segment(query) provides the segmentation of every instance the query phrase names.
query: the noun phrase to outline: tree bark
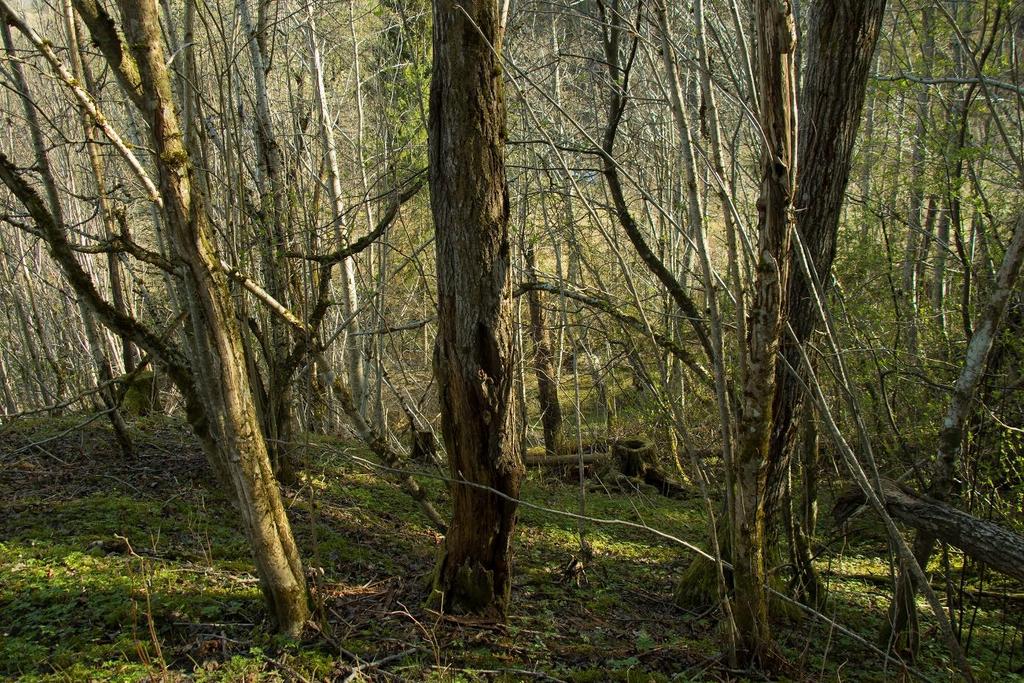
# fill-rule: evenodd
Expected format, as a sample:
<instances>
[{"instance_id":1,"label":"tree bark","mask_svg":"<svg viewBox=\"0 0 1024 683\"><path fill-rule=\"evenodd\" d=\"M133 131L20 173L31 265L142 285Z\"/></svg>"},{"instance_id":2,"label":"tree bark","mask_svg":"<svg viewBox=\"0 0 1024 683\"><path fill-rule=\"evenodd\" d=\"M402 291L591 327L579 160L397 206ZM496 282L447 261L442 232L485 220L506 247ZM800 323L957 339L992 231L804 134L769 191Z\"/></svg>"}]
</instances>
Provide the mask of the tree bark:
<instances>
[{"instance_id":1,"label":"tree bark","mask_svg":"<svg viewBox=\"0 0 1024 683\"><path fill-rule=\"evenodd\" d=\"M803 49L807 57L800 96L801 118L799 147L800 165L796 202L797 212L796 227L811 253L818 282L827 284L835 254L840 215L850 172L855 141L863 107L868 75L887 0L853 0L849 2L815 2L810 9L808 38ZM795 446L798 422L803 395L800 381L791 375L788 367L801 368L801 356L798 345L787 336L783 340L781 351L786 361L777 367L775 375L776 388L772 406L773 422L770 451L773 455L768 467L765 508L769 524L776 518ZM789 282L784 315L801 344L806 344L819 324L810 284L798 268Z\"/></svg>"},{"instance_id":2,"label":"tree bark","mask_svg":"<svg viewBox=\"0 0 1024 683\"><path fill-rule=\"evenodd\" d=\"M548 455L558 454L561 437L562 415L554 366L550 333L546 325L546 318L539 289L529 289L527 294L530 322L530 332L534 347L534 370L537 381L542 425L543 425L545 449ZM536 257L531 245L525 252L527 274L531 281L536 281Z\"/></svg>"},{"instance_id":3,"label":"tree bark","mask_svg":"<svg viewBox=\"0 0 1024 683\"><path fill-rule=\"evenodd\" d=\"M745 372L739 408L730 516L732 525L735 600L733 610L737 633L737 657L743 665L764 664L770 654L771 640L768 615L764 493L768 463L776 357L780 339L784 295L787 290L797 168L796 143L796 30L790 2L759 0L754 4L757 21L757 62L762 138L760 195L758 201L758 234L757 261L752 301L749 309Z\"/></svg>"},{"instance_id":4,"label":"tree bark","mask_svg":"<svg viewBox=\"0 0 1024 683\"><path fill-rule=\"evenodd\" d=\"M438 334L433 358L442 412L442 427L452 478L453 517L435 572L433 599L447 610L480 613L502 620L507 613L512 571L511 543L516 520L518 496L523 469L518 450L512 396L514 379L512 313L509 278L509 203L503 154L506 118L499 53L502 36L499 8L495 0L473 0L458 5L452 0L435 0L433 7L433 68L428 129L431 203L435 225L438 291Z\"/></svg>"},{"instance_id":5,"label":"tree bark","mask_svg":"<svg viewBox=\"0 0 1024 683\"><path fill-rule=\"evenodd\" d=\"M190 312L191 328L188 336L191 377L198 404L190 419L216 469L226 476L234 491L244 527L251 544L261 586L279 630L294 637L300 633L309 615L302 563L283 506L256 411L244 360L241 333L225 270L221 266L214 230L208 219L201 192L197 188L175 110L157 10L154 0L124 0L119 2L125 39L122 44L112 20L94 0L76 0L76 7L125 90L148 124L158 175L159 194L172 249L182 262L181 304Z\"/></svg>"}]
</instances>

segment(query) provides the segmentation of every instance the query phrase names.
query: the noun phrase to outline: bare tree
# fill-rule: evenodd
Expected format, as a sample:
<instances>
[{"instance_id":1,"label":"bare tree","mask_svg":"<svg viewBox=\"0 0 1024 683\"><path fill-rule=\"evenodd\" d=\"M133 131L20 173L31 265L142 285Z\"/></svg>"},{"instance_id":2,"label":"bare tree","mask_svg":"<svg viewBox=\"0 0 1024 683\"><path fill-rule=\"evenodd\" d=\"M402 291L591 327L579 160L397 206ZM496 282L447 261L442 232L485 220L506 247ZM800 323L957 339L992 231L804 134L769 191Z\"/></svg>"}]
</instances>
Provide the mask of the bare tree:
<instances>
[{"instance_id":1,"label":"bare tree","mask_svg":"<svg viewBox=\"0 0 1024 683\"><path fill-rule=\"evenodd\" d=\"M159 335L110 306L98 293L89 275L81 268L67 239L66 230L8 159L1 157L0 176L12 193L24 204L76 292L115 331L129 337L162 360L187 401L189 419L217 472L232 488L253 553L260 581L273 617L282 633L299 635L309 614L302 564L280 496L258 420L245 363L236 311L202 193L196 184L178 120L162 41L157 6L150 0L128 0L119 5L125 39L119 36L113 18L93 0L84 0L75 5L124 90L148 126L158 178L154 200L159 205L177 267L156 255L152 256L175 274L180 307L190 316L187 360ZM41 49L49 47L5 4L0 6L10 23ZM92 102L87 93L75 91L83 104ZM65 67L51 60L57 71Z\"/></svg>"}]
</instances>

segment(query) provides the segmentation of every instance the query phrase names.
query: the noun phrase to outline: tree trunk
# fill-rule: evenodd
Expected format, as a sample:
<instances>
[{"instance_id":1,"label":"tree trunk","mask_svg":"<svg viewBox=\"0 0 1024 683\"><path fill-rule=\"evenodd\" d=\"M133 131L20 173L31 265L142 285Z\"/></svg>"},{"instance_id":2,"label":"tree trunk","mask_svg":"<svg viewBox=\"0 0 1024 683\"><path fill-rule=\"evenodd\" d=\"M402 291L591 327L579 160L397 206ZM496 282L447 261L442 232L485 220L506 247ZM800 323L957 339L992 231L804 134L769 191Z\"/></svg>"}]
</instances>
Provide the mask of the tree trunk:
<instances>
[{"instance_id":1,"label":"tree trunk","mask_svg":"<svg viewBox=\"0 0 1024 683\"><path fill-rule=\"evenodd\" d=\"M771 639L768 618L765 516L764 497L771 430L776 361L782 327L783 297L787 290L797 168L796 145L796 30L790 4L760 0L756 1L758 82L760 90L760 126L764 136L761 157L761 184L758 202L758 234L757 265L748 322L746 369L738 412L737 444L733 465L732 526L735 599L733 610L737 631L737 656L743 665L763 663L770 654Z\"/></svg>"},{"instance_id":2,"label":"tree trunk","mask_svg":"<svg viewBox=\"0 0 1024 683\"><path fill-rule=\"evenodd\" d=\"M257 219L263 238L260 242L262 264L267 290L276 300L289 307L292 297L291 266L285 252L293 249L291 242L284 163L274 127L266 77L268 58L265 52L265 26L253 22L247 0L236 0L243 29L247 34L251 69L254 85L255 115L252 119L259 171L257 178L261 201L260 214ZM269 316L269 345L267 357L267 387L265 404L258 411L274 471L280 480L289 483L294 480L296 465L289 453L295 427L294 402L291 386L292 372L286 361L291 350L292 338L288 325L275 316ZM261 4L259 18L268 15Z\"/></svg>"},{"instance_id":3,"label":"tree trunk","mask_svg":"<svg viewBox=\"0 0 1024 683\"><path fill-rule=\"evenodd\" d=\"M229 478L253 552L260 583L278 628L289 636L299 635L309 615L302 565L272 470L245 366L241 334L227 278L217 251L216 237L194 180L190 161L177 120L156 6L153 0L123 0L119 2L125 39L122 43L109 16L92 0L76 0L76 7L125 90L148 124L157 171L162 211L174 254L182 261L181 305L190 312L189 352L194 393L199 405L190 410L190 419L216 469Z\"/></svg>"},{"instance_id":4,"label":"tree trunk","mask_svg":"<svg viewBox=\"0 0 1024 683\"><path fill-rule=\"evenodd\" d=\"M458 5L452 0L435 0L433 7L433 69L428 130L431 202L435 225L438 291L438 333L433 360L440 400L443 433L453 479L452 492L453 518L435 571L434 598L444 609L485 614L502 620L506 615L511 584L511 545L523 468L517 447L512 391L514 382L512 313L509 282L508 197L503 154L506 116L499 58L502 33L498 4L493 0L473 0Z\"/></svg>"},{"instance_id":5,"label":"tree trunk","mask_svg":"<svg viewBox=\"0 0 1024 683\"><path fill-rule=\"evenodd\" d=\"M546 325L546 318L539 289L530 289L527 293L530 321L530 332L534 347L534 369L537 381L542 424L543 424L545 450L548 455L555 455L559 450L561 438L562 413L560 404L549 331ZM529 281L536 281L536 266L534 249L530 245L524 253Z\"/></svg>"},{"instance_id":6,"label":"tree trunk","mask_svg":"<svg viewBox=\"0 0 1024 683\"><path fill-rule=\"evenodd\" d=\"M907 321L907 349L913 363L918 351L918 320L919 316L917 262L922 230L922 211L924 207L925 159L926 139L930 102L930 86L920 85L917 97L917 119L912 151L912 163L910 183L910 194L907 218L907 237L903 264L902 283L903 295L908 302ZM931 77L934 59L934 7L926 6L923 11L923 23L922 70L925 77Z\"/></svg>"},{"instance_id":7,"label":"tree trunk","mask_svg":"<svg viewBox=\"0 0 1024 683\"><path fill-rule=\"evenodd\" d=\"M854 146L863 106L868 75L887 0L856 0L848 2L816 2L810 8L808 38L804 47L807 58L801 89L800 164L796 203L798 230L808 249L819 282L827 286L836 249L839 220L850 172ZM773 523L779 509L786 476L795 447L798 421L803 395L800 381L790 375L788 367L801 368L800 348L786 335L783 340L782 353L787 362L780 363L775 374L776 387L772 410L774 423L770 451L773 455L768 467L765 507L769 525ZM819 322L812 296L812 288L800 269L790 278L786 300L785 318L802 345L810 339Z\"/></svg>"}]
</instances>

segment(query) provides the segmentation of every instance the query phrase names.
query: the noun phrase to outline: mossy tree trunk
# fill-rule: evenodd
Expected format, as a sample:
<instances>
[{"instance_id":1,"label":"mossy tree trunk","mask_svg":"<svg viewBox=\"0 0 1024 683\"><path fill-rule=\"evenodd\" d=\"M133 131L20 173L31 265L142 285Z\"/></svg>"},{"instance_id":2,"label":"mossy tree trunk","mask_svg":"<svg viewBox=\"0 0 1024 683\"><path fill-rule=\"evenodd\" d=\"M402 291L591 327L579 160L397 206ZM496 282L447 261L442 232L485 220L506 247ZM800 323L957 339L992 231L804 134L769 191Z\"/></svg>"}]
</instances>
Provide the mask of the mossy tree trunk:
<instances>
[{"instance_id":1,"label":"mossy tree trunk","mask_svg":"<svg viewBox=\"0 0 1024 683\"><path fill-rule=\"evenodd\" d=\"M433 356L442 412L442 427L452 478L453 515L435 573L434 598L447 610L478 613L501 619L507 614L512 572L511 544L523 467L518 451L513 402L514 366L512 316L509 279L508 194L503 154L506 116L499 57L503 33L496 0L472 0L457 5L453 0L435 0L433 7L433 68L428 129L431 203L435 225L438 291L438 335Z\"/></svg>"},{"instance_id":2,"label":"mossy tree trunk","mask_svg":"<svg viewBox=\"0 0 1024 683\"><path fill-rule=\"evenodd\" d=\"M765 663L772 643L768 621L767 550L765 503L776 357L782 330L783 299L789 278L789 250L794 221L793 203L796 187L796 30L791 4L772 0L758 0L755 4L760 120L765 142L761 155L761 186L758 204L758 229L757 264L747 328L745 368L738 415L737 446L734 458L730 515L734 577L733 613L736 626L736 648L739 661L745 665Z\"/></svg>"},{"instance_id":3,"label":"mossy tree trunk","mask_svg":"<svg viewBox=\"0 0 1024 683\"><path fill-rule=\"evenodd\" d=\"M112 18L93 0L76 0L75 5L123 88L148 125L158 177L160 203L172 250L181 265L181 305L189 311L188 342L189 373L174 377L191 401L189 416L215 468L231 485L252 550L260 583L279 630L291 636L299 635L309 615L303 568L272 469L246 369L241 333L226 274L219 257L214 229L209 222L179 126L161 36L158 8L152 0L122 0L119 4L125 40L121 41Z\"/></svg>"}]
</instances>

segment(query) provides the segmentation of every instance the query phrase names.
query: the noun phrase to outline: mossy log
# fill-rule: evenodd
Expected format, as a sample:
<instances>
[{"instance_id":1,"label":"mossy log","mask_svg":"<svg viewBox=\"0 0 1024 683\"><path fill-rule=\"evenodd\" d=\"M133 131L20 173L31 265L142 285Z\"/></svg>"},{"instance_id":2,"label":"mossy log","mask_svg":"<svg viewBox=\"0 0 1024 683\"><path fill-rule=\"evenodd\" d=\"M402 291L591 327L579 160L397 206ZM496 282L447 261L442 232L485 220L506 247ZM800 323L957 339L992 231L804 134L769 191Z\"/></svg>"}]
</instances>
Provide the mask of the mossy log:
<instances>
[{"instance_id":1,"label":"mossy log","mask_svg":"<svg viewBox=\"0 0 1024 683\"><path fill-rule=\"evenodd\" d=\"M523 461L527 466L542 467L554 467L559 466L570 469L581 461L587 468L605 463L613 463L617 470L627 477L635 477L656 488L659 493L668 496L686 495L688 491L683 485L669 477L657 464L654 444L649 440L641 438L631 438L598 443L584 444L582 456L578 451L562 452L556 455L543 455L543 449L529 449Z\"/></svg>"}]
</instances>

